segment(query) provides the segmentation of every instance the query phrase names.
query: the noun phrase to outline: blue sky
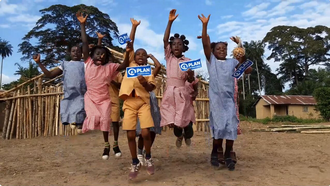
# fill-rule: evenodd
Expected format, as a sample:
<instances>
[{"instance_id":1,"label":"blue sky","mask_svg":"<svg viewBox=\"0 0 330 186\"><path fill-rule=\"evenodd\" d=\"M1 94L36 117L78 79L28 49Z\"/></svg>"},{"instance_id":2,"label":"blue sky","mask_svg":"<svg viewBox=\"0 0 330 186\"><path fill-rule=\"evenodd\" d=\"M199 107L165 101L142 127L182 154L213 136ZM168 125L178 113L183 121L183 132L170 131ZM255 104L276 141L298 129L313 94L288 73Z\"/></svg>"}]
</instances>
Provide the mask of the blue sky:
<instances>
[{"instance_id":1,"label":"blue sky","mask_svg":"<svg viewBox=\"0 0 330 186\"><path fill-rule=\"evenodd\" d=\"M34 26L36 22L41 16L39 10L55 4L64 4L70 6L82 3L88 5L93 5L109 15L112 20L115 21L119 29L120 33L129 33L131 26L130 19L131 17L142 21L137 30L135 48L142 47L157 57L160 61L164 63L163 56L163 44L162 40L164 32L168 19L169 11L175 7L179 16L172 26L172 34L175 33L185 34L190 41L189 50L186 54L187 57L194 59L201 58L205 65L205 59L202 49L201 41L195 38L201 34L202 26L197 14L211 15L210 21L208 27L208 31L212 41L225 41L229 42L229 53L236 45L229 40L230 36L236 35L241 37L243 41L261 40L272 27L279 25L289 25L301 27L306 27L318 25L324 25L330 27L330 0L237 0L233 1L215 0L103 0L75 0L71 1L57 0L0 0L0 37L10 42L13 47L13 55L4 60L3 79L3 83L7 83L18 78L14 73L18 67L13 64L17 62L24 66L28 66L27 62L20 62L21 55L18 51L18 45L26 33ZM266 60L274 73L279 64ZM206 67L198 73L207 73ZM266 49L265 57L269 56L269 51ZM114 45L119 45L117 41Z\"/></svg>"}]
</instances>

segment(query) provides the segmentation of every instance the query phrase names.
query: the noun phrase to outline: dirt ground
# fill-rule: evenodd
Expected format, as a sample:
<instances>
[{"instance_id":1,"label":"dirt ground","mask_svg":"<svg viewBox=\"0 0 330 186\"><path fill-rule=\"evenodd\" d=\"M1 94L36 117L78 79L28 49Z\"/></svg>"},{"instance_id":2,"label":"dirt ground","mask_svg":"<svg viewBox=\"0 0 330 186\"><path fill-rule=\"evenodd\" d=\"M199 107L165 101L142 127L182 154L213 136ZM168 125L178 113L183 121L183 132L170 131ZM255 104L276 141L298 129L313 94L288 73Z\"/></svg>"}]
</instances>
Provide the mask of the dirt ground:
<instances>
[{"instance_id":1,"label":"dirt ground","mask_svg":"<svg viewBox=\"0 0 330 186\"><path fill-rule=\"evenodd\" d=\"M209 162L211 143L208 133L196 132L190 147L182 146L180 150L175 147L175 138L171 131L165 132L156 138L152 153L156 168L155 175L149 176L143 167L137 179L133 181L127 181L131 160L125 133L121 131L120 142L123 156L117 160L112 154L109 160L102 160L103 146L102 133L95 131L83 135L67 137L45 137L23 140L0 140L0 185L4 186L11 185L141 185L330 185L330 134L267 133L263 132L252 132L250 129L266 127L261 124L243 122L241 126L244 134L238 137L235 146L238 158L238 163L235 171L231 172L225 168L218 170L213 169Z\"/></svg>"}]
</instances>

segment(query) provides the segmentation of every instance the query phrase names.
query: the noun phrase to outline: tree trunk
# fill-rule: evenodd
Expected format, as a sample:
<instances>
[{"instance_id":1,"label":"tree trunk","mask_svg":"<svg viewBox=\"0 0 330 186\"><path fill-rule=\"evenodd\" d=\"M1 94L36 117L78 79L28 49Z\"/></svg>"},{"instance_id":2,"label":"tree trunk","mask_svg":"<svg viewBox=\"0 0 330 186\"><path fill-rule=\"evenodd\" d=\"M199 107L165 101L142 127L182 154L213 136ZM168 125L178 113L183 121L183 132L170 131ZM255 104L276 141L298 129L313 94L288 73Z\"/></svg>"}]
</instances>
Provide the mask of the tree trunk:
<instances>
[{"instance_id":1,"label":"tree trunk","mask_svg":"<svg viewBox=\"0 0 330 186\"><path fill-rule=\"evenodd\" d=\"M244 84L245 79L245 75L244 73L242 77L242 81L243 95L243 100L245 100L245 82Z\"/></svg>"},{"instance_id":2,"label":"tree trunk","mask_svg":"<svg viewBox=\"0 0 330 186\"><path fill-rule=\"evenodd\" d=\"M4 59L2 56L1 65L0 78L0 90L2 90L2 78L3 64L3 59Z\"/></svg>"},{"instance_id":3,"label":"tree trunk","mask_svg":"<svg viewBox=\"0 0 330 186\"><path fill-rule=\"evenodd\" d=\"M256 69L258 81L259 91L259 96L261 96L261 90L260 77L258 69L257 60L256 61Z\"/></svg>"}]
</instances>

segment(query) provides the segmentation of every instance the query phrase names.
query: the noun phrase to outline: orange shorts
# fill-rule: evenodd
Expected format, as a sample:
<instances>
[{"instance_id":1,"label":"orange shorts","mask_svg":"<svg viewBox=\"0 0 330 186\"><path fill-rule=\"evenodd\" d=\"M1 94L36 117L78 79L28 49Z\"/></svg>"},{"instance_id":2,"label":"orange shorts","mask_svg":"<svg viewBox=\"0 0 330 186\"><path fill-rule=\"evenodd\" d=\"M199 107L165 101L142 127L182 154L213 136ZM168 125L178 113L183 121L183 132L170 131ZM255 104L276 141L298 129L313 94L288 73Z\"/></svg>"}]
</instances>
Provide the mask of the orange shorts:
<instances>
[{"instance_id":1,"label":"orange shorts","mask_svg":"<svg viewBox=\"0 0 330 186\"><path fill-rule=\"evenodd\" d=\"M111 111L111 118L112 122L119 122L120 120L120 108L119 104L111 102L111 108L112 106Z\"/></svg>"},{"instance_id":2,"label":"orange shorts","mask_svg":"<svg viewBox=\"0 0 330 186\"><path fill-rule=\"evenodd\" d=\"M124 114L123 122L122 127L123 130L136 130L137 120L137 118L139 118L141 129L154 127L153 119L152 118L150 108L150 104L145 103L140 97L128 97L124 102L123 108Z\"/></svg>"}]
</instances>

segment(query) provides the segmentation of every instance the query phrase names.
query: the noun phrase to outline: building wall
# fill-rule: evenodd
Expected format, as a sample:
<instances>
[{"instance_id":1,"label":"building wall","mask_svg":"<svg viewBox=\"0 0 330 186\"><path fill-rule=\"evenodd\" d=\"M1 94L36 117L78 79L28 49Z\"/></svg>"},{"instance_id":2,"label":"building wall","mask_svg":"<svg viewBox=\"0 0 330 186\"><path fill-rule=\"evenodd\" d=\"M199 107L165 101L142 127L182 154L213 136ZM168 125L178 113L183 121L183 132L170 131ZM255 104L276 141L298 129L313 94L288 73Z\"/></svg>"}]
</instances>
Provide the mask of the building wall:
<instances>
[{"instance_id":1,"label":"building wall","mask_svg":"<svg viewBox=\"0 0 330 186\"><path fill-rule=\"evenodd\" d=\"M258 103L257 103L255 107L256 111L256 118L259 119L263 119L269 117L270 119L271 115L270 113L271 108L270 110L270 105L262 99L260 99Z\"/></svg>"},{"instance_id":2,"label":"building wall","mask_svg":"<svg viewBox=\"0 0 330 186\"><path fill-rule=\"evenodd\" d=\"M297 105L289 105L288 107L289 115L294 116L298 118L307 119L320 119L321 117L320 113L319 112L315 110L315 106L311 106Z\"/></svg>"}]
</instances>

